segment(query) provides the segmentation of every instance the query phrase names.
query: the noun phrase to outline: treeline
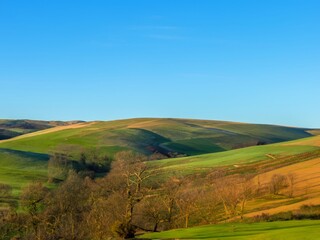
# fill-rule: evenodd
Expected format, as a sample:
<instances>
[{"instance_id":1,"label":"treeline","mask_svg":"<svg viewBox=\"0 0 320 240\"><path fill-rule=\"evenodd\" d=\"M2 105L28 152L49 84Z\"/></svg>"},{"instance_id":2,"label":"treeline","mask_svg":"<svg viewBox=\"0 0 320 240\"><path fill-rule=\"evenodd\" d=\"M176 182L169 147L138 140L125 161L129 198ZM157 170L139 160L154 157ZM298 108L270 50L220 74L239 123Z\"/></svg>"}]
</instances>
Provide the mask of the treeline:
<instances>
[{"instance_id":1,"label":"treeline","mask_svg":"<svg viewBox=\"0 0 320 240\"><path fill-rule=\"evenodd\" d=\"M53 155L49 163L49 175L50 181L58 182L59 179L63 179L55 189L48 189L43 183L35 182L24 188L21 194L19 212L15 207L0 210L0 239L39 239L54 240L63 239L68 240L85 239L102 240L110 238L132 238L141 232L150 231L158 231L204 224L211 224L223 220L238 217L242 218L246 212L247 202L254 198L268 194L280 194L284 188L291 196L295 193L289 189L294 183L294 174L292 177L281 175L274 175L268 185L260 186L259 182L254 181L254 175L228 175L227 171L222 169L213 171L200 177L196 175L182 176L177 175L164 177L164 172L150 167L145 163L149 160L144 156L130 152L119 152L112 162L104 158L100 159L102 164L97 167L108 167L108 174L100 178L95 178L88 168L93 162L97 163L97 159L93 160L89 155L82 156L82 160L77 163L73 163L68 156L59 154ZM4 188L3 193L8 194L11 190ZM77 165L71 167L72 163Z\"/></svg>"},{"instance_id":2,"label":"treeline","mask_svg":"<svg viewBox=\"0 0 320 240\"><path fill-rule=\"evenodd\" d=\"M96 151L92 150L93 151L83 152L79 156L75 157L69 154L65 151L59 151L52 153L52 154L48 162L48 182L57 182L62 181L66 179L70 170L74 171L83 177L87 176L91 178L95 178L97 174L103 173L107 173L110 169L112 160L109 156L100 154Z\"/></svg>"}]
</instances>

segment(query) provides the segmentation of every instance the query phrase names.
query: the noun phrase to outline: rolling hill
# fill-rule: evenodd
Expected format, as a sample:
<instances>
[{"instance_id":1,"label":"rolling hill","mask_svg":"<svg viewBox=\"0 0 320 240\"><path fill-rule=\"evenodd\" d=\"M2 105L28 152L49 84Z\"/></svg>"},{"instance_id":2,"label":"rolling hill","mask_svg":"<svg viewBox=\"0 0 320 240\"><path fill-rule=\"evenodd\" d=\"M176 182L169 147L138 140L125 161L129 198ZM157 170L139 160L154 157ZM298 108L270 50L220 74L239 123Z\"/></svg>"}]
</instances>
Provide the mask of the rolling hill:
<instances>
[{"instance_id":1,"label":"rolling hill","mask_svg":"<svg viewBox=\"0 0 320 240\"><path fill-rule=\"evenodd\" d=\"M0 140L8 139L19 136L25 134L50 128L58 126L64 126L72 124L79 122L79 121L64 122L60 121L48 121L26 120L13 120L3 119L1 120L0 121Z\"/></svg>"},{"instance_id":2,"label":"rolling hill","mask_svg":"<svg viewBox=\"0 0 320 240\"><path fill-rule=\"evenodd\" d=\"M267 144L297 139L312 136L312 129L297 128L268 125L236 123L230 122L202 120L176 119L128 119L115 121L78 123L65 126L60 126L24 135L4 141L0 141L0 148L41 153L48 153L62 146L68 147L70 152L78 152L84 149L95 148L111 155L121 150L131 150L144 153L148 155L157 152L170 157L180 155L194 155L217 152L250 146Z\"/></svg>"},{"instance_id":3,"label":"rolling hill","mask_svg":"<svg viewBox=\"0 0 320 240\"><path fill-rule=\"evenodd\" d=\"M189 175L196 174L200 177L207 174L216 169L225 170L228 175L237 174L251 174L255 175L254 182L263 188L267 188L272 176L276 175L282 175L286 176L291 173L294 177L295 187L293 197L288 197L288 189L283 192L279 197L269 196L253 200L248 203L246 217L252 217L263 213L272 214L299 209L302 205L316 205L320 204L320 187L319 183L320 177L320 136L314 136L309 138L261 146L255 146L218 153L206 154L181 158L170 159L166 159L159 161L154 161L149 163L155 168L159 169L163 174L159 179L166 178L177 174L182 175Z\"/></svg>"},{"instance_id":4,"label":"rolling hill","mask_svg":"<svg viewBox=\"0 0 320 240\"><path fill-rule=\"evenodd\" d=\"M223 165L238 164L270 159L267 154L282 155L291 155L316 150L319 146L310 144L302 144L297 139L297 146L292 143L287 143L271 145L264 145L226 151L231 149L254 145L284 141L312 136L310 129L284 127L280 126L238 123L218 121L179 119L128 119L115 121L99 122L56 123L60 126L53 127L19 136L14 138L0 141L0 170L1 174L0 182L11 184L17 189L33 179L45 179L47 170L47 161L51 152L62 149L75 154L87 149L94 149L110 155L122 150L133 150L149 155L155 152L159 152L166 156L191 155L191 157L176 158L150 162L150 164L164 169L167 174L178 171L182 173L200 171ZM310 141L308 137L305 141Z\"/></svg>"},{"instance_id":5,"label":"rolling hill","mask_svg":"<svg viewBox=\"0 0 320 240\"><path fill-rule=\"evenodd\" d=\"M50 153L61 150L68 151L75 156L82 151L95 149L100 153L111 155L123 150L131 150L148 155L155 153L160 153L170 158L148 162L149 166L158 170L156 182L166 181L172 175L186 176L191 175L204 183L209 173L218 169L225 171L226 176L252 174L254 183L259 181L259 185L267 187L273 175L278 174L295 174L295 188L294 195L289 197L286 189L279 195L266 195L248 200L244 217L253 217L264 213L273 214L295 210L306 204L320 204L320 187L318 183L320 179L320 136L313 136L319 133L316 129L295 128L269 125L250 124L216 121L180 119L128 119L124 120L101 122L79 122L71 124L63 124L42 130L24 134L13 138L0 141L0 183L8 184L13 187L13 194L11 198L0 199L0 208L5 208L11 204L16 202L22 187L34 180L44 182L48 180L48 161ZM258 238L274 234L287 233L287 227L296 229L299 234L304 229L299 227L303 223L295 222L278 225L253 224L256 230L247 232L248 225L232 224L205 227L208 232L203 234L203 238L228 237L248 239L253 236ZM203 227L187 230L180 230L150 235L144 237L166 238L186 236L191 239L200 237L198 232ZM304 221L306 229L314 230L320 223ZM221 229L226 233L230 227L236 226L232 233L221 236L216 235ZM274 228L273 232L264 230Z\"/></svg>"},{"instance_id":6,"label":"rolling hill","mask_svg":"<svg viewBox=\"0 0 320 240\"><path fill-rule=\"evenodd\" d=\"M285 142L260 146L254 146L238 149L223 152L206 154L199 155L180 158L168 159L149 163L155 166L166 169L167 173L169 170L184 172L182 171L203 170L210 169L214 167L228 166L232 168L237 168L251 164L262 162L269 162L274 163L280 160L286 161L290 165L290 157L295 156L299 156L299 154L310 153L314 153L316 157L319 150L320 152L320 136L314 136L308 138Z\"/></svg>"}]
</instances>

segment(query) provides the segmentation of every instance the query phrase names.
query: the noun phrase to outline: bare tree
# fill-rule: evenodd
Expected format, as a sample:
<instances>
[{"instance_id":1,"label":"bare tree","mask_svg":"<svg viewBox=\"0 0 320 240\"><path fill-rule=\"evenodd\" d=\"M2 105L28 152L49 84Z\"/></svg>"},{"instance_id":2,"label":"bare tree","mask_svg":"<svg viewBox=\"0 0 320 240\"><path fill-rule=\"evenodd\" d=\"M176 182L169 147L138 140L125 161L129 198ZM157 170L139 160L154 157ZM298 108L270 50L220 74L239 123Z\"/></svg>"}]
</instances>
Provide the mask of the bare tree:
<instances>
[{"instance_id":1,"label":"bare tree","mask_svg":"<svg viewBox=\"0 0 320 240\"><path fill-rule=\"evenodd\" d=\"M51 155L49 160L48 163L48 176L49 182L60 181L66 179L69 170L68 168L68 164L70 157L69 155L64 153L60 153L56 152Z\"/></svg>"},{"instance_id":2,"label":"bare tree","mask_svg":"<svg viewBox=\"0 0 320 240\"><path fill-rule=\"evenodd\" d=\"M86 218L86 213L90 208L90 190L84 180L77 175L74 171L70 171L66 180L56 189L49 194L45 201L46 207L42 215L43 228L47 235L44 239L64 239L69 240L84 239L87 235Z\"/></svg>"},{"instance_id":3,"label":"bare tree","mask_svg":"<svg viewBox=\"0 0 320 240\"><path fill-rule=\"evenodd\" d=\"M144 199L140 205L138 205L137 212L137 218L135 218L138 225L143 227L145 231L149 231L156 232L160 230L164 230L167 219L168 214L167 209L163 198L160 194L156 194L154 195Z\"/></svg>"},{"instance_id":4,"label":"bare tree","mask_svg":"<svg viewBox=\"0 0 320 240\"><path fill-rule=\"evenodd\" d=\"M239 215L242 219L245 212L245 208L247 201L251 199L254 195L255 191L255 187L253 183L252 176L246 176L242 177L236 176L231 177L221 177L215 180L213 184L214 189L215 193L223 207L226 217L233 217Z\"/></svg>"},{"instance_id":5,"label":"bare tree","mask_svg":"<svg viewBox=\"0 0 320 240\"><path fill-rule=\"evenodd\" d=\"M287 177L289 184L289 196L291 199L294 195L294 188L296 181L296 174L294 173L289 173L287 176Z\"/></svg>"},{"instance_id":6,"label":"bare tree","mask_svg":"<svg viewBox=\"0 0 320 240\"><path fill-rule=\"evenodd\" d=\"M255 191L256 193L256 188L252 180L252 177L250 176L246 176L240 180L239 188L240 190L240 216L242 220L245 212L245 208L247 201L254 197Z\"/></svg>"},{"instance_id":7,"label":"bare tree","mask_svg":"<svg viewBox=\"0 0 320 240\"><path fill-rule=\"evenodd\" d=\"M180 211L180 216L181 214L184 219L184 227L187 228L188 228L190 218L193 213L197 210L198 206L197 207L198 194L198 190L194 188L193 189L188 188L188 186L185 186L179 194L177 201L178 202L178 206Z\"/></svg>"},{"instance_id":8,"label":"bare tree","mask_svg":"<svg viewBox=\"0 0 320 240\"><path fill-rule=\"evenodd\" d=\"M271 179L269 185L270 191L271 193L276 195L279 194L280 190L288 186L288 184L286 176L279 174L274 174Z\"/></svg>"},{"instance_id":9,"label":"bare tree","mask_svg":"<svg viewBox=\"0 0 320 240\"><path fill-rule=\"evenodd\" d=\"M115 161L113 162L111 172L108 174L107 179L113 179L113 185L111 190L114 192L121 192L125 206L123 213L122 219L119 219L115 224L114 229L115 233L124 238L130 238L134 237L135 230L136 226L133 222L134 218L134 212L136 207L146 196L150 192L146 185L146 180L152 176L154 172L149 169L145 163L146 159L143 155L130 152L121 152L115 155Z\"/></svg>"},{"instance_id":10,"label":"bare tree","mask_svg":"<svg viewBox=\"0 0 320 240\"><path fill-rule=\"evenodd\" d=\"M34 235L35 239L40 239L38 230L42 220L40 216L41 212L44 210L45 204L45 199L48 193L48 189L40 182L33 182L35 183L31 183L24 188L21 194L21 203L22 207L26 210L29 215L29 218L27 218L25 224L27 232L31 231Z\"/></svg>"}]
</instances>

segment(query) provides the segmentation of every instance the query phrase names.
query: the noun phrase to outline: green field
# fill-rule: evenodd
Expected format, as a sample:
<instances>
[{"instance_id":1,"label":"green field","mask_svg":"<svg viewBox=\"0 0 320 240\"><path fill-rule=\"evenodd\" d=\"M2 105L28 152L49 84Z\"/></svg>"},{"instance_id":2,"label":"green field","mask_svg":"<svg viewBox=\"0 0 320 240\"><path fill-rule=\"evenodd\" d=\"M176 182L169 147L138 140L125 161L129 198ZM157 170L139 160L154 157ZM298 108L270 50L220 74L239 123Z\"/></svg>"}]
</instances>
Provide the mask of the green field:
<instances>
[{"instance_id":1,"label":"green field","mask_svg":"<svg viewBox=\"0 0 320 240\"><path fill-rule=\"evenodd\" d=\"M71 154L71 160L76 160L80 152L87 150L95 150L100 154L105 154L112 156L116 153L123 150L131 150L148 155L156 152L169 156L190 156L148 161L149 166L160 170L154 180L160 183L167 180L169 176L176 174L182 175L195 174L201 176L217 168L223 168L228 170L228 174L253 172L255 164L266 164L274 169L295 163L295 159L290 158L303 154L316 153L320 155L320 136L313 136L310 132L315 132L308 129L286 127L267 125L247 124L216 121L175 119L129 119L116 121L83 123L76 127L66 126L36 132L7 140L0 141L0 183L9 184L13 189L12 196L0 198L0 208L5 208L13 204L18 204L18 198L22 188L32 181L48 182L48 160L51 153L57 151L64 151ZM185 229L179 229L166 232L142 235L146 238L165 239L179 238L192 239L314 239L320 236L317 230L320 225L320 221L292 221L290 222L280 222L245 224L223 224ZM267 209L285 204L295 203L298 199L290 199L286 202L277 203L269 198L260 204L253 202L249 209L254 212L261 207ZM304 231L311 233L313 238L304 238ZM303 156L299 161L306 161L311 159Z\"/></svg>"},{"instance_id":2,"label":"green field","mask_svg":"<svg viewBox=\"0 0 320 240\"><path fill-rule=\"evenodd\" d=\"M12 150L0 149L0 157L1 161L0 170L0 183L8 184L12 186L14 191L14 195L24 186L28 183L34 180L45 181L47 180L47 166L48 156L43 154L37 154L28 152L18 151Z\"/></svg>"},{"instance_id":3,"label":"green field","mask_svg":"<svg viewBox=\"0 0 320 240\"><path fill-rule=\"evenodd\" d=\"M192 173L209 169L219 166L230 166L260 161L269 159L268 154L279 156L289 155L312 151L320 148L316 146L285 146L281 144L263 145L225 151L237 147L243 147L247 145L256 145L258 141L267 143L302 138L311 136L308 129L292 128L268 125L247 124L217 121L179 119L128 119L114 121L89 123L80 128L68 128L61 130L36 134L6 141L0 143L0 183L10 184L17 190L28 182L35 180L45 180L47 176L47 166L48 154L61 148L72 153L78 153L86 149L95 149L102 153L113 155L117 152L124 150L132 150L148 154L159 152L166 154L170 152L176 152L193 156L180 158L171 158L159 161L149 162L152 166L163 169L167 174L171 172Z\"/></svg>"},{"instance_id":4,"label":"green field","mask_svg":"<svg viewBox=\"0 0 320 240\"><path fill-rule=\"evenodd\" d=\"M311 240L320 239L320 220L302 220L300 221L265 222L248 224L244 223L234 223L222 224L203 226L185 229L179 229L157 233L150 233L140 236L140 238L151 239L205 239L248 240Z\"/></svg>"},{"instance_id":5,"label":"green field","mask_svg":"<svg viewBox=\"0 0 320 240\"><path fill-rule=\"evenodd\" d=\"M188 172L193 171L210 169L214 167L218 167L231 165L233 167L237 167L244 164L252 163L265 160L274 160L269 156L271 155L276 158L298 154L307 152L311 152L316 150L320 150L320 147L315 146L301 145L302 146L296 145L287 146L279 144L270 144L272 145L257 146L217 153L206 154L200 155L181 158L169 159L165 159L160 161L150 162L152 166L168 171L177 171L181 172L185 171Z\"/></svg>"},{"instance_id":6,"label":"green field","mask_svg":"<svg viewBox=\"0 0 320 240\"><path fill-rule=\"evenodd\" d=\"M113 121L89 123L83 127L79 128L73 128L41 134L5 142L0 142L0 148L4 148L25 151L41 153L48 153L62 146L69 148L69 151L78 152L83 149L96 148L111 155L121 150L132 150L148 154L159 152L166 155L171 154L195 155L209 153L218 152L260 144L272 143L297 139L312 136L309 129L284 127L270 125L248 124L218 121L198 120L176 119L129 119Z\"/></svg>"}]
</instances>

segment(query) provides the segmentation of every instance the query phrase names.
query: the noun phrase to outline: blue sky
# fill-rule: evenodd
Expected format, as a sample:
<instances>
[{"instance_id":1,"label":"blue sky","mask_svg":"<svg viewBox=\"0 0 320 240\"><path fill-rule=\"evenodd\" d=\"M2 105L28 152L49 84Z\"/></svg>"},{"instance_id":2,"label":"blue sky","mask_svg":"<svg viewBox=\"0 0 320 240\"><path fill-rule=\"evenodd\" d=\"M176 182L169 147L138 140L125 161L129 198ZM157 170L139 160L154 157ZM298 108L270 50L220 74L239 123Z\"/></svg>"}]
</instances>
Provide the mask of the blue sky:
<instances>
[{"instance_id":1,"label":"blue sky","mask_svg":"<svg viewBox=\"0 0 320 240\"><path fill-rule=\"evenodd\" d=\"M312 127L320 127L319 95L320 83L320 1L302 0L278 1L234 0L126 0L81 1L61 0L42 0L36 1L0 0L0 81L1 91L0 100L1 118L20 118L66 120L76 119L89 120L103 120L138 117L171 117L226 120Z\"/></svg>"}]
</instances>

